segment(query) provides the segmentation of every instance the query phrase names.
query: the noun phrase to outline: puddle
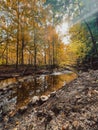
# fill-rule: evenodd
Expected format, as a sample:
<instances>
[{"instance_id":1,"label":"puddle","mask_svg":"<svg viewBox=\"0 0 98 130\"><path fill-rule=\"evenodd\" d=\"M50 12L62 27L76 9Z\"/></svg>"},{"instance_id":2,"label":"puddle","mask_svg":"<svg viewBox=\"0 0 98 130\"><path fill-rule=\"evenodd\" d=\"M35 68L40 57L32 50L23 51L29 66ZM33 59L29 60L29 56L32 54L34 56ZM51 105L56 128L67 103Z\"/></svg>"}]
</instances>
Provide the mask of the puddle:
<instances>
[{"instance_id":1,"label":"puddle","mask_svg":"<svg viewBox=\"0 0 98 130\"><path fill-rule=\"evenodd\" d=\"M1 110L0 113L14 110L26 105L30 102L30 100L33 96L37 96L46 95L50 94L50 93L59 89L67 83L71 81L76 78L76 74L69 71L70 72L65 71L67 72L57 72L50 75L43 75L32 77L34 76L28 76L21 78L14 78L1 81L0 82L0 106Z\"/></svg>"}]
</instances>

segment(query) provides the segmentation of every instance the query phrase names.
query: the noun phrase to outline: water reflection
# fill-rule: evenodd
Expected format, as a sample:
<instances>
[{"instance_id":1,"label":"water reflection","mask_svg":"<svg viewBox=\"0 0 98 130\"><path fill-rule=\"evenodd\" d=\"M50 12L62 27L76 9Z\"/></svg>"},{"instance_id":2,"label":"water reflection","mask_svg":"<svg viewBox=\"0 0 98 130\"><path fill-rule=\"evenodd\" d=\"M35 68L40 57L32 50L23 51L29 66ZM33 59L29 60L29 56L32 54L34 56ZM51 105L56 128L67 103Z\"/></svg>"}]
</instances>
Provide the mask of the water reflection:
<instances>
[{"instance_id":1,"label":"water reflection","mask_svg":"<svg viewBox=\"0 0 98 130\"><path fill-rule=\"evenodd\" d=\"M10 85L8 81L7 82L9 85L8 89L9 88L11 88L4 91L3 92L0 88L0 104L2 108L2 111L7 111L15 109L19 109L21 107L27 105L30 100L33 96L37 95L41 96L42 95L47 95L56 90L57 90L67 83L74 79L76 76L76 74L72 73L66 73L68 74L50 75L45 75L34 77L30 76L14 80L12 78L12 85L10 80ZM4 109L6 108L7 110Z\"/></svg>"}]
</instances>

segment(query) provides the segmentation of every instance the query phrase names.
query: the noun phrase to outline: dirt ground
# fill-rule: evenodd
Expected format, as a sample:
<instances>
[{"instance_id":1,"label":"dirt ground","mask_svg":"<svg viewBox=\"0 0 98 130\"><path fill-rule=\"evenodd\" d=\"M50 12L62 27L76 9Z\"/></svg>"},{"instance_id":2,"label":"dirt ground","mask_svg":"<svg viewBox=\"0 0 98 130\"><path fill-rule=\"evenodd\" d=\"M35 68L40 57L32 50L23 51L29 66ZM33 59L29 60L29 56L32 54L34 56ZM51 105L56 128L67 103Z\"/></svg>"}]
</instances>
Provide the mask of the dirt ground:
<instances>
[{"instance_id":1,"label":"dirt ground","mask_svg":"<svg viewBox=\"0 0 98 130\"><path fill-rule=\"evenodd\" d=\"M36 100L36 102L33 100L26 106L18 111L15 115L10 112L5 114L2 119L0 125L0 130L98 130L98 70L90 70L89 72L85 72L79 73L79 77L70 83L62 87L63 88L57 91L58 92L51 93L48 97L46 101Z\"/></svg>"}]
</instances>

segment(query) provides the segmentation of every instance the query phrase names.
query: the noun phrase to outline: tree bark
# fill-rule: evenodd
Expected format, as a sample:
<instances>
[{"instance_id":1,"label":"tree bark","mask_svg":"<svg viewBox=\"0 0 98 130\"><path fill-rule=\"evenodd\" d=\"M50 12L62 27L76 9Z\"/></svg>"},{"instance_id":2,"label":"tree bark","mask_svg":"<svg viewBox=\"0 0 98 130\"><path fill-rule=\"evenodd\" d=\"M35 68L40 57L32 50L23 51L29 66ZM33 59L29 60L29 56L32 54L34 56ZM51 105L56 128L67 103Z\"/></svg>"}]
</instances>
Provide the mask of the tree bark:
<instances>
[{"instance_id":1,"label":"tree bark","mask_svg":"<svg viewBox=\"0 0 98 130\"><path fill-rule=\"evenodd\" d=\"M18 64L19 56L19 0L17 0L17 13L18 19L17 32L17 37L16 50L16 68L18 71L18 66L19 62Z\"/></svg>"}]
</instances>

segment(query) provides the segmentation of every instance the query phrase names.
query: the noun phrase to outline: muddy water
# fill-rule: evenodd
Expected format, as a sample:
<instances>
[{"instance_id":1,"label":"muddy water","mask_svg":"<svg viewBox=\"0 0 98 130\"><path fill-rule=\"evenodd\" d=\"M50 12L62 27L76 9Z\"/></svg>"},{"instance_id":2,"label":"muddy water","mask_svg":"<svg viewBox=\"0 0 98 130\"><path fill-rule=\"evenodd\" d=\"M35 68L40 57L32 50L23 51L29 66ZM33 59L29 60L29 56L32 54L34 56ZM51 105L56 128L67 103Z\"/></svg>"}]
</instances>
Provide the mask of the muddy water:
<instances>
[{"instance_id":1,"label":"muddy water","mask_svg":"<svg viewBox=\"0 0 98 130\"><path fill-rule=\"evenodd\" d=\"M36 95L40 96L43 95L47 95L54 91L58 90L59 89L67 83L71 81L76 78L76 74L66 71L61 73L61 72L50 74L52 75L47 75L33 76L28 76L21 78L15 78L4 80L0 82L0 115L1 115L10 111L16 110L14 109L19 109L21 107L25 106L29 103L31 98Z\"/></svg>"}]
</instances>

